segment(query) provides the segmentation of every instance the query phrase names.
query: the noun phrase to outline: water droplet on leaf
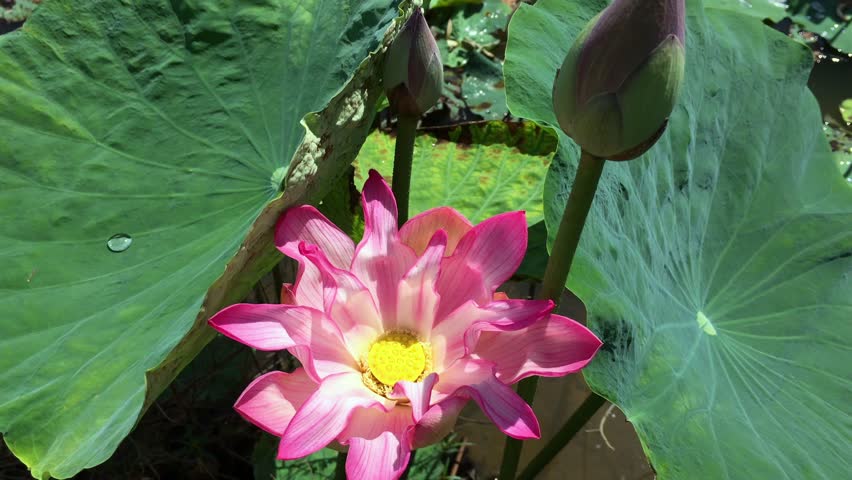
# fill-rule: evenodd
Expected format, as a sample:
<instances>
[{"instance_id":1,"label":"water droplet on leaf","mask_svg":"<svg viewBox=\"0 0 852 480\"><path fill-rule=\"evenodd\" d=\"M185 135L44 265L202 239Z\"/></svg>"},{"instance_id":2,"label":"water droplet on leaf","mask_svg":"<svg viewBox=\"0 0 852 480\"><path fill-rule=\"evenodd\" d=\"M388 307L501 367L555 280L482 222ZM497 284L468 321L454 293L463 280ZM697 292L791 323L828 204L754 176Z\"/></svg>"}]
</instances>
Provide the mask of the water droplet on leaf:
<instances>
[{"instance_id":1,"label":"water droplet on leaf","mask_svg":"<svg viewBox=\"0 0 852 480\"><path fill-rule=\"evenodd\" d=\"M132 242L132 239L130 235L124 233L120 233L114 235L107 240L107 248L112 252L116 253L120 253L126 251L130 246Z\"/></svg>"}]
</instances>

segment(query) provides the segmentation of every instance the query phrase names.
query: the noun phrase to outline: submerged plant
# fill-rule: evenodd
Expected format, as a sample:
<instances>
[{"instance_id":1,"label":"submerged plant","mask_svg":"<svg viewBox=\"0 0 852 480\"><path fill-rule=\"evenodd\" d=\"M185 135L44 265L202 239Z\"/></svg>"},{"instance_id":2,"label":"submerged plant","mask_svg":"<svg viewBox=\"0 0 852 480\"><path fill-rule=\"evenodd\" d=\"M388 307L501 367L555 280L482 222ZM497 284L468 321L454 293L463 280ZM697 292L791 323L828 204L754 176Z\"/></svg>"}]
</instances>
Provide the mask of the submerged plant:
<instances>
[{"instance_id":1,"label":"submerged plant","mask_svg":"<svg viewBox=\"0 0 852 480\"><path fill-rule=\"evenodd\" d=\"M281 438L278 455L282 459L300 458L332 444L348 446L346 470L350 478L397 479L406 468L411 450L439 441L451 430L462 407L472 398L504 433L519 439L539 438L540 429L533 411L509 386L528 376L561 376L580 370L590 361L602 343L592 332L573 320L552 313L553 301L511 299L495 290L512 275L524 256L528 237L524 212L512 212L492 217L474 226L452 208L438 208L419 214L398 230L396 201L387 183L373 170L362 191L366 233L358 245L310 205L289 209L277 224L276 243L280 251L301 263L296 283L282 295L291 305L239 304L228 307L210 319L210 324L224 335L260 350L289 350L303 365L292 373L270 372L253 381L234 406L248 421Z\"/></svg>"}]
</instances>

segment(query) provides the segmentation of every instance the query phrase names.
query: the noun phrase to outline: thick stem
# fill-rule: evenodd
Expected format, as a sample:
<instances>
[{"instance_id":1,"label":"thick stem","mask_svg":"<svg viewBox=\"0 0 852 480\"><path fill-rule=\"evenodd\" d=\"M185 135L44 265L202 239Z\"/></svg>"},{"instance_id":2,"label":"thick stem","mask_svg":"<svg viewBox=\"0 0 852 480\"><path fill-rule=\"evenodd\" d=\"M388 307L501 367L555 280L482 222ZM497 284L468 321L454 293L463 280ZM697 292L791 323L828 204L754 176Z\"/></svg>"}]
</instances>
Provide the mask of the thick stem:
<instances>
[{"instance_id":1,"label":"thick stem","mask_svg":"<svg viewBox=\"0 0 852 480\"><path fill-rule=\"evenodd\" d=\"M405 470L401 476L399 480L408 480L409 476L414 464L416 456L417 450L412 450L410 453L409 462Z\"/></svg>"},{"instance_id":2,"label":"thick stem","mask_svg":"<svg viewBox=\"0 0 852 480\"><path fill-rule=\"evenodd\" d=\"M409 199L414 145L416 136L416 130L419 119L415 117L401 116L398 119L392 182L392 190L397 202L398 210L398 223L400 227L408 220L409 206Z\"/></svg>"},{"instance_id":3,"label":"thick stem","mask_svg":"<svg viewBox=\"0 0 852 480\"><path fill-rule=\"evenodd\" d=\"M346 480L346 472L345 467L347 456L347 452L342 452L342 451L338 453L336 464L334 480Z\"/></svg>"},{"instance_id":4,"label":"thick stem","mask_svg":"<svg viewBox=\"0 0 852 480\"><path fill-rule=\"evenodd\" d=\"M606 160L582 151L576 176L563 214L546 268L538 298L551 300L558 303L564 289L588 213L592 204L603 169ZM513 480L518 468L522 446L522 441L507 437L499 479L504 480ZM537 377L533 376L519 381L518 393L526 403L532 405L537 387Z\"/></svg>"},{"instance_id":5,"label":"thick stem","mask_svg":"<svg viewBox=\"0 0 852 480\"><path fill-rule=\"evenodd\" d=\"M522 441L508 436L505 443L499 478L501 480L510 480L514 478L518 469L523 442ZM519 381L517 392L524 402L531 406L536 392L538 377L532 376Z\"/></svg>"},{"instance_id":6,"label":"thick stem","mask_svg":"<svg viewBox=\"0 0 852 480\"><path fill-rule=\"evenodd\" d=\"M531 480L535 478L557 455L570 441L575 435L594 415L606 401L604 398L594 393L590 393L589 395L580 406L565 423L555 435L544 447L530 462L518 478L518 480Z\"/></svg>"},{"instance_id":7,"label":"thick stem","mask_svg":"<svg viewBox=\"0 0 852 480\"><path fill-rule=\"evenodd\" d=\"M584 151L581 156L576 176L557 233L543 279L539 298L551 300L558 303L564 289L589 210L593 201L605 163L604 159L591 155Z\"/></svg>"}]
</instances>

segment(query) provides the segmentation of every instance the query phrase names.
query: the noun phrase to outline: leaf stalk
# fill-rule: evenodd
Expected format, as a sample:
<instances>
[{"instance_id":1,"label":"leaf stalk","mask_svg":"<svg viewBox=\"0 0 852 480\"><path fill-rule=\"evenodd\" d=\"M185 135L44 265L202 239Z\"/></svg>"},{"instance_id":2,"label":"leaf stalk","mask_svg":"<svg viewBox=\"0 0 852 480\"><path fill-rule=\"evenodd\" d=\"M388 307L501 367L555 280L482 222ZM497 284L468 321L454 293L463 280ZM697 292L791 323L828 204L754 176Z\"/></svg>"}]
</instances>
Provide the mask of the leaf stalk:
<instances>
[{"instance_id":1,"label":"leaf stalk","mask_svg":"<svg viewBox=\"0 0 852 480\"><path fill-rule=\"evenodd\" d=\"M533 480L558 454L571 440L576 434L594 415L606 401L603 397L591 392L584 401L554 436L529 463L519 476L517 480Z\"/></svg>"},{"instance_id":2,"label":"leaf stalk","mask_svg":"<svg viewBox=\"0 0 852 480\"><path fill-rule=\"evenodd\" d=\"M420 118L400 115L398 119L392 179L392 190L397 202L398 212L398 224L400 228L409 218L409 205L413 152L416 136L416 129Z\"/></svg>"},{"instance_id":3,"label":"leaf stalk","mask_svg":"<svg viewBox=\"0 0 852 480\"><path fill-rule=\"evenodd\" d=\"M338 453L336 462L334 480L346 480L346 471L345 466L347 458L347 452L342 451Z\"/></svg>"},{"instance_id":4,"label":"leaf stalk","mask_svg":"<svg viewBox=\"0 0 852 480\"><path fill-rule=\"evenodd\" d=\"M606 160L588 153L584 150L581 154L579 165L552 248L545 272L538 298L551 300L557 304L563 292L584 226L595 195ZM523 441L507 437L499 478L503 480L511 480L515 478L518 468ZM536 392L538 377L532 376L519 381L518 394L527 403L532 405ZM575 432L573 432L565 442L567 444Z\"/></svg>"}]
</instances>

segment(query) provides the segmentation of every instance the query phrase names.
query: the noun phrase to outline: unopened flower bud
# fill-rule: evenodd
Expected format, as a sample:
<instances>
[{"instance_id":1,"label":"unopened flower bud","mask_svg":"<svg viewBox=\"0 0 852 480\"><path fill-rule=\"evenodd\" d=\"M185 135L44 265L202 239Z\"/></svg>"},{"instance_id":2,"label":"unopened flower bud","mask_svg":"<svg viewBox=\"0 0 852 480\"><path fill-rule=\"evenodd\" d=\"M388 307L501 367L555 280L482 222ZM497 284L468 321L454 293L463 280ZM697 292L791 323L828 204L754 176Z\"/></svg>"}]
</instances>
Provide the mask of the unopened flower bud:
<instances>
[{"instance_id":1,"label":"unopened flower bud","mask_svg":"<svg viewBox=\"0 0 852 480\"><path fill-rule=\"evenodd\" d=\"M553 91L554 108L560 127L591 155L614 160L625 160L638 157L653 145L663 133L678 96L684 76L685 14L684 0L617 0L590 21L577 38L557 74Z\"/></svg>"},{"instance_id":2,"label":"unopened flower bud","mask_svg":"<svg viewBox=\"0 0 852 480\"><path fill-rule=\"evenodd\" d=\"M392 109L402 116L419 117L437 103L441 95L443 83L443 67L438 47L420 8L417 7L390 46L385 58L384 71L384 87Z\"/></svg>"}]
</instances>

